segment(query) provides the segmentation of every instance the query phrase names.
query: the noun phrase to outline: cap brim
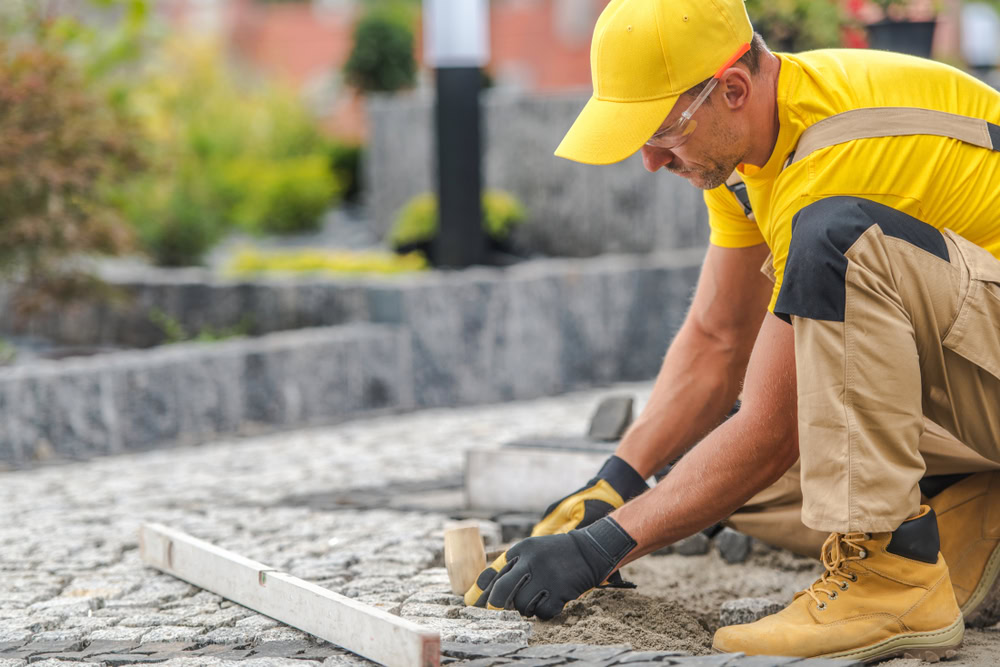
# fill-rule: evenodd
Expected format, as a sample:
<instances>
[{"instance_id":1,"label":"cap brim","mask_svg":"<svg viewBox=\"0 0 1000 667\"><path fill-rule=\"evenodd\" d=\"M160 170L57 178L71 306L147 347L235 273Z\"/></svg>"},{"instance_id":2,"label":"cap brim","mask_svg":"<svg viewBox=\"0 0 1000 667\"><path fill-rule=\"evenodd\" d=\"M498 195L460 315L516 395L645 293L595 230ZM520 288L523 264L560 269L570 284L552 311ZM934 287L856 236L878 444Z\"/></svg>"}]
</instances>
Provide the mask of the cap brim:
<instances>
[{"instance_id":1,"label":"cap brim","mask_svg":"<svg viewBox=\"0 0 1000 667\"><path fill-rule=\"evenodd\" d=\"M555 151L556 156L587 164L604 165L621 161L638 151L660 126L680 96L676 95L643 102L609 102L592 97L588 102Z\"/></svg>"}]
</instances>

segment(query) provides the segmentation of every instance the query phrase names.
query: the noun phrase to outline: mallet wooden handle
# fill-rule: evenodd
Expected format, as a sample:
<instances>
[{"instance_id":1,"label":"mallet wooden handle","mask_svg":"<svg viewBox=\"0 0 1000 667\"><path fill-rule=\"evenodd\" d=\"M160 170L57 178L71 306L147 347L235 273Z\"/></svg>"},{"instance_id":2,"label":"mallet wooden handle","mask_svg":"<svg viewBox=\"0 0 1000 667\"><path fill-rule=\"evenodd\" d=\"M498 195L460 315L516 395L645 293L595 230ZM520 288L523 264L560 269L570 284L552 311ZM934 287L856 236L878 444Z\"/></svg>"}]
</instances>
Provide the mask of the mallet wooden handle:
<instances>
[{"instance_id":1,"label":"mallet wooden handle","mask_svg":"<svg viewBox=\"0 0 1000 667\"><path fill-rule=\"evenodd\" d=\"M444 553L446 566L453 594L464 595L469 588L474 584L478 576L486 567L485 549L480 533L478 523L472 522L463 522L446 529L444 535Z\"/></svg>"}]
</instances>

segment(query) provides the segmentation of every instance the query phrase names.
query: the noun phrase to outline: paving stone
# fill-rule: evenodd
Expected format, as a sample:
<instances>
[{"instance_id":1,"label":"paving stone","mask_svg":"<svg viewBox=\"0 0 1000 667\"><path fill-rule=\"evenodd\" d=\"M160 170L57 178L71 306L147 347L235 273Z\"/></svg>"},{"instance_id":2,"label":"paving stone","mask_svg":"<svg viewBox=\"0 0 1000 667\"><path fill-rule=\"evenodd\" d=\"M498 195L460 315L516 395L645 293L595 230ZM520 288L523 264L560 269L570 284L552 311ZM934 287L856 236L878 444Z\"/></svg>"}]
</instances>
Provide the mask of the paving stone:
<instances>
[{"instance_id":1,"label":"paving stone","mask_svg":"<svg viewBox=\"0 0 1000 667\"><path fill-rule=\"evenodd\" d=\"M237 627L233 628L219 628L198 637L199 641L215 644L231 645L236 644L248 644L254 641L262 631L254 628L246 628Z\"/></svg>"},{"instance_id":2,"label":"paving stone","mask_svg":"<svg viewBox=\"0 0 1000 667\"><path fill-rule=\"evenodd\" d=\"M432 592L423 592L408 596L405 600L406 603L421 603L452 606L464 606L464 601L462 596L456 595L449 592L442 592L434 591Z\"/></svg>"},{"instance_id":3,"label":"paving stone","mask_svg":"<svg viewBox=\"0 0 1000 667\"><path fill-rule=\"evenodd\" d=\"M723 603L720 608L720 622L721 626L750 623L766 616L776 613L786 606L781 603L765 598L741 598Z\"/></svg>"},{"instance_id":4,"label":"paving stone","mask_svg":"<svg viewBox=\"0 0 1000 667\"><path fill-rule=\"evenodd\" d=\"M277 627L258 633L256 638L260 643L269 642L281 642L309 640L310 635L299 630L285 626L280 625Z\"/></svg>"},{"instance_id":5,"label":"paving stone","mask_svg":"<svg viewBox=\"0 0 1000 667\"><path fill-rule=\"evenodd\" d=\"M609 664L616 665L620 665L641 662L657 662L668 658L675 657L690 656L686 653L673 651L633 651L620 656Z\"/></svg>"},{"instance_id":6,"label":"paving stone","mask_svg":"<svg viewBox=\"0 0 1000 667\"><path fill-rule=\"evenodd\" d=\"M34 635L33 640L41 642L47 642L51 641L56 642L77 641L82 639L88 635L88 631L78 628L72 628L68 629L60 629L42 632Z\"/></svg>"},{"instance_id":7,"label":"paving stone","mask_svg":"<svg viewBox=\"0 0 1000 667\"><path fill-rule=\"evenodd\" d=\"M540 644L524 648L513 655L519 660L529 658L549 658L569 655L579 649L591 648L590 646L577 644Z\"/></svg>"},{"instance_id":8,"label":"paving stone","mask_svg":"<svg viewBox=\"0 0 1000 667\"><path fill-rule=\"evenodd\" d=\"M193 656L189 658L185 657L177 657L168 659L167 662L157 663L163 667L237 667L232 661L220 659L216 657L206 656Z\"/></svg>"},{"instance_id":9,"label":"paving stone","mask_svg":"<svg viewBox=\"0 0 1000 667\"><path fill-rule=\"evenodd\" d=\"M744 563L749 556L752 546L753 538L726 526L715 538L716 547L723 559L730 564Z\"/></svg>"},{"instance_id":10,"label":"paving stone","mask_svg":"<svg viewBox=\"0 0 1000 667\"><path fill-rule=\"evenodd\" d=\"M64 617L85 615L102 607L104 600L97 598L88 599L68 598L62 598L60 597L33 604L28 608L34 611L44 611L49 614L58 615Z\"/></svg>"},{"instance_id":11,"label":"paving stone","mask_svg":"<svg viewBox=\"0 0 1000 667\"><path fill-rule=\"evenodd\" d=\"M261 631L273 628L278 626L279 622L268 617L258 614L254 614L246 618L238 620L235 625L236 628L248 630Z\"/></svg>"},{"instance_id":12,"label":"paving stone","mask_svg":"<svg viewBox=\"0 0 1000 667\"><path fill-rule=\"evenodd\" d=\"M104 640L113 641L124 641L138 643L144 634L152 631L152 627L139 627L115 626L107 628L96 630L89 634L89 639L92 641Z\"/></svg>"},{"instance_id":13,"label":"paving stone","mask_svg":"<svg viewBox=\"0 0 1000 667\"><path fill-rule=\"evenodd\" d=\"M128 653L115 653L113 654L105 654L90 656L91 659L99 661L109 667L119 667L125 665L163 663L168 659L166 655L156 655Z\"/></svg>"},{"instance_id":14,"label":"paving stone","mask_svg":"<svg viewBox=\"0 0 1000 667\"><path fill-rule=\"evenodd\" d=\"M586 646L577 648L568 654L571 657L576 660L595 662L605 662L622 655L632 650L632 646L628 644L623 645L603 646Z\"/></svg>"},{"instance_id":15,"label":"paving stone","mask_svg":"<svg viewBox=\"0 0 1000 667\"><path fill-rule=\"evenodd\" d=\"M449 618L458 618L465 609L464 607L447 606L435 604L417 603L407 603L402 605L399 614L407 616L422 617Z\"/></svg>"},{"instance_id":16,"label":"paving stone","mask_svg":"<svg viewBox=\"0 0 1000 667\"><path fill-rule=\"evenodd\" d=\"M672 546L672 552L686 556L690 556L707 554L711 548L711 540L705 535L700 532L674 543Z\"/></svg>"},{"instance_id":17,"label":"paving stone","mask_svg":"<svg viewBox=\"0 0 1000 667\"><path fill-rule=\"evenodd\" d=\"M204 628L196 628L181 626L162 626L151 629L142 636L142 641L146 643L159 642L174 642L189 641L194 639L205 632Z\"/></svg>"},{"instance_id":18,"label":"paving stone","mask_svg":"<svg viewBox=\"0 0 1000 667\"><path fill-rule=\"evenodd\" d=\"M46 659L30 663L31 665L39 667L67 667L71 665L73 667L104 667L100 662L83 662L53 659ZM4 661L0 660L0 667L6 667ZM22 664L25 664L22 660Z\"/></svg>"},{"instance_id":19,"label":"paving stone","mask_svg":"<svg viewBox=\"0 0 1000 667\"><path fill-rule=\"evenodd\" d=\"M633 415L633 396L611 396L601 401L592 418L588 431L588 436L593 439L603 441L612 441L620 439L632 421Z\"/></svg>"},{"instance_id":20,"label":"paving stone","mask_svg":"<svg viewBox=\"0 0 1000 667\"><path fill-rule=\"evenodd\" d=\"M9 642L0 642L0 655L6 652L11 652L19 649L24 646L27 642L27 640L23 641Z\"/></svg>"},{"instance_id":21,"label":"paving stone","mask_svg":"<svg viewBox=\"0 0 1000 667\"><path fill-rule=\"evenodd\" d=\"M472 660L462 663L463 667L492 667L498 665L519 664L519 661L515 661L508 658L498 657L486 657Z\"/></svg>"},{"instance_id":22,"label":"paving stone","mask_svg":"<svg viewBox=\"0 0 1000 667\"><path fill-rule=\"evenodd\" d=\"M0 667L23 667L28 664L26 660L22 659L16 659L0 658Z\"/></svg>"},{"instance_id":23,"label":"paving stone","mask_svg":"<svg viewBox=\"0 0 1000 667\"><path fill-rule=\"evenodd\" d=\"M569 656L558 656L556 657L540 659L531 658L522 660L518 660L513 663L521 667L551 667L557 665L567 664L584 665L588 663L580 663L574 662Z\"/></svg>"},{"instance_id":24,"label":"paving stone","mask_svg":"<svg viewBox=\"0 0 1000 667\"><path fill-rule=\"evenodd\" d=\"M26 643L31 639L34 633L25 629L19 629L17 630L0 630L0 643L8 644L9 643Z\"/></svg>"},{"instance_id":25,"label":"paving stone","mask_svg":"<svg viewBox=\"0 0 1000 667\"><path fill-rule=\"evenodd\" d=\"M77 652L83 648L84 642L80 640L72 640L70 641L34 641L24 646L23 650L27 652L31 655L36 655Z\"/></svg>"},{"instance_id":26,"label":"paving stone","mask_svg":"<svg viewBox=\"0 0 1000 667\"><path fill-rule=\"evenodd\" d=\"M240 667L300 667L319 666L322 662L307 660L286 658L282 657L263 657L261 658L251 657L239 662Z\"/></svg>"},{"instance_id":27,"label":"paving stone","mask_svg":"<svg viewBox=\"0 0 1000 667\"><path fill-rule=\"evenodd\" d=\"M122 618L116 625L123 627L144 628L148 629L154 627L164 625L180 625L182 617L171 613L145 613L141 614L131 615Z\"/></svg>"},{"instance_id":28,"label":"paving stone","mask_svg":"<svg viewBox=\"0 0 1000 667\"><path fill-rule=\"evenodd\" d=\"M474 620L484 620L496 622L522 622L523 620L520 614L516 611L500 610L493 610L477 607L460 607L452 617L463 618Z\"/></svg>"},{"instance_id":29,"label":"paving stone","mask_svg":"<svg viewBox=\"0 0 1000 667\"><path fill-rule=\"evenodd\" d=\"M187 642L149 642L141 645L128 652L133 653L150 655L157 653L173 653L193 650L199 647L199 643Z\"/></svg>"},{"instance_id":30,"label":"paving stone","mask_svg":"<svg viewBox=\"0 0 1000 667\"><path fill-rule=\"evenodd\" d=\"M490 657L497 657L509 655L517 652L524 647L517 643L505 644L498 644L489 645L460 643L456 642L442 641L441 646L441 654L463 660Z\"/></svg>"},{"instance_id":31,"label":"paving stone","mask_svg":"<svg viewBox=\"0 0 1000 667\"><path fill-rule=\"evenodd\" d=\"M739 667L739 662L745 654L739 653L728 654L687 657L672 661L680 667Z\"/></svg>"},{"instance_id":32,"label":"paving stone","mask_svg":"<svg viewBox=\"0 0 1000 667\"><path fill-rule=\"evenodd\" d=\"M300 654L315 646L311 641L303 639L283 641L271 641L262 643L253 648L253 655L263 657L291 657Z\"/></svg>"},{"instance_id":33,"label":"paving stone","mask_svg":"<svg viewBox=\"0 0 1000 667\"><path fill-rule=\"evenodd\" d=\"M111 627L119 623L119 619L113 617L89 616L81 616L77 617L69 617L61 624L63 628L70 629L80 629L86 632Z\"/></svg>"},{"instance_id":34,"label":"paving stone","mask_svg":"<svg viewBox=\"0 0 1000 667\"><path fill-rule=\"evenodd\" d=\"M362 665L374 665L376 664L361 657L350 653L342 652L341 654L332 656L325 659L322 663L323 667L352 667Z\"/></svg>"},{"instance_id":35,"label":"paving stone","mask_svg":"<svg viewBox=\"0 0 1000 667\"><path fill-rule=\"evenodd\" d=\"M487 629L479 629L473 626L468 626L439 631L442 641L450 641L471 644L491 644L497 642L505 644L515 643L526 647L530 636L530 626L526 628L506 628L498 630L493 628Z\"/></svg>"}]
</instances>

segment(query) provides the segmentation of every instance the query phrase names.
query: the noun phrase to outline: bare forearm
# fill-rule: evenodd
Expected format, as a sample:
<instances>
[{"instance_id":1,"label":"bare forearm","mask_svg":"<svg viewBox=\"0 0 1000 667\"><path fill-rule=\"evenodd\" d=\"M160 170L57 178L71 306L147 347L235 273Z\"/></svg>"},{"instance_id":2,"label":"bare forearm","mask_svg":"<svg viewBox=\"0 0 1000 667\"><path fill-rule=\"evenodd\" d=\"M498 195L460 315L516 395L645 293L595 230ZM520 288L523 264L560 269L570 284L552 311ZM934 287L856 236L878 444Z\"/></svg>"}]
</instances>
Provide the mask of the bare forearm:
<instances>
[{"instance_id":1,"label":"bare forearm","mask_svg":"<svg viewBox=\"0 0 1000 667\"><path fill-rule=\"evenodd\" d=\"M677 458L723 420L738 396L749 353L749 345L744 349L726 345L723 341L710 339L698 332L697 328L687 323L678 334L667 353L646 407L619 444L616 453L644 477L648 477Z\"/></svg>"},{"instance_id":2,"label":"bare forearm","mask_svg":"<svg viewBox=\"0 0 1000 667\"><path fill-rule=\"evenodd\" d=\"M747 414L738 414L714 431L685 456L655 488L614 512L612 516L637 541L638 547L626 558L627 562L688 536L726 518L754 495L774 483L797 459L798 453L794 429L776 429L774 424L757 423Z\"/></svg>"},{"instance_id":3,"label":"bare forearm","mask_svg":"<svg viewBox=\"0 0 1000 667\"><path fill-rule=\"evenodd\" d=\"M746 375L743 406L738 414L717 428L689 452L655 488L619 508L611 515L639 544L627 558L627 562L691 534L727 517L755 494L776 481L798 459L797 416L794 341L792 327L769 313L757 337Z\"/></svg>"}]
</instances>

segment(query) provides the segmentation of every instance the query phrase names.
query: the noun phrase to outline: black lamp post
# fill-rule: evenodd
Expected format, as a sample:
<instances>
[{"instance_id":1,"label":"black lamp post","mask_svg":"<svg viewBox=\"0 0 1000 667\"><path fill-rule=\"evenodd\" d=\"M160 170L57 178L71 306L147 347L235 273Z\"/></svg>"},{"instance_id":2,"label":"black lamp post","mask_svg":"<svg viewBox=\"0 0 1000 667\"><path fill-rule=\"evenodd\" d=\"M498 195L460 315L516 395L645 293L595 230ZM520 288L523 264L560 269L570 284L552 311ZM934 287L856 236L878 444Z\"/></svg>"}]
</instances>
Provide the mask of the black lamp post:
<instances>
[{"instance_id":1,"label":"black lamp post","mask_svg":"<svg viewBox=\"0 0 1000 667\"><path fill-rule=\"evenodd\" d=\"M481 68L489 59L488 0L424 0L425 61L435 69L436 94L435 115L437 182L439 229L431 248L436 265L447 267L463 267L484 262L486 255L486 239L482 226L482 186L481 131L479 96L481 85Z\"/></svg>"}]
</instances>

